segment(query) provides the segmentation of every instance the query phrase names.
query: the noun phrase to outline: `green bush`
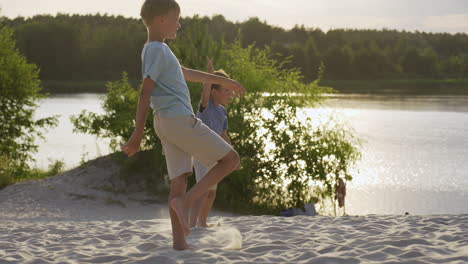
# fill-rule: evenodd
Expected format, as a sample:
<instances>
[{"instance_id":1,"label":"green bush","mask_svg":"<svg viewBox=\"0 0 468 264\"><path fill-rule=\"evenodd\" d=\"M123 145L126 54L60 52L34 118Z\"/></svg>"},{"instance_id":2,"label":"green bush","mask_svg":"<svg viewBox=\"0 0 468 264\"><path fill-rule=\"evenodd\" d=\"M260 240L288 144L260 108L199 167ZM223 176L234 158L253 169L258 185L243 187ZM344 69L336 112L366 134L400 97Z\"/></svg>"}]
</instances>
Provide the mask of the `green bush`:
<instances>
[{"instance_id":1,"label":"green bush","mask_svg":"<svg viewBox=\"0 0 468 264\"><path fill-rule=\"evenodd\" d=\"M136 113L136 107L139 96L139 91L131 86L126 73L124 72L121 80L106 83L107 93L103 101L103 108L106 114L100 115L84 110L79 115L71 117L75 132L93 134L100 137L111 139L110 146L114 151L120 151L120 148L132 134L134 127L134 120ZM134 175L135 173L143 175L143 180L147 185L149 191L155 190L154 186L164 181L163 177L166 171L166 167L165 160L161 152L161 144L153 129L153 121L149 113L145 126L145 131L141 146L142 151L149 150L143 155L137 155L130 160L122 155L114 155L113 158L124 165L123 169L120 176L126 181L135 180Z\"/></svg>"},{"instance_id":2,"label":"green bush","mask_svg":"<svg viewBox=\"0 0 468 264\"><path fill-rule=\"evenodd\" d=\"M325 124L318 126L312 124L312 116L302 121L299 115L303 108L319 105L324 99L322 94L334 92L331 88L320 87L317 81L307 84L303 83L301 73L297 69L283 70L283 63L279 63L272 59L272 52L268 49L259 50L251 46L244 48L236 43L225 49L221 57L221 66L235 79L244 84L248 91L248 95L232 103L229 107L229 129L233 144L241 156L242 162L242 169L233 173L220 183L216 202L218 206L245 211L255 208L255 212L277 213L282 209L292 207L301 207L309 201L320 201L321 213L328 213L330 208L324 208L327 199L334 198L336 186L338 179L352 180L351 169L360 156L358 149L359 140L348 130L331 120Z\"/></svg>"},{"instance_id":3,"label":"green bush","mask_svg":"<svg viewBox=\"0 0 468 264\"><path fill-rule=\"evenodd\" d=\"M136 107L139 96L139 91L131 87L126 73L124 72L120 81L110 82L106 83L107 93L103 102L103 108L106 113L105 115L100 115L84 110L77 116L72 116L71 120L74 125L74 132L79 132L97 135L98 137L111 138L111 147L115 152L129 138L133 131L133 124L136 112ZM152 121L149 117L146 122L144 137L142 141L143 149L147 148L151 149L157 147L158 141L155 141L156 137L152 131Z\"/></svg>"},{"instance_id":4,"label":"green bush","mask_svg":"<svg viewBox=\"0 0 468 264\"><path fill-rule=\"evenodd\" d=\"M302 80L302 75L298 69L284 69L283 65L288 62L279 63L272 59L272 52L268 49L258 49L251 46L244 48L237 42L230 45L220 44L223 48L216 47L215 62L217 68L223 68L235 79L240 81L246 88L248 92L247 96L233 101L229 106L229 132L234 146L241 156L242 169L234 172L223 180L218 187L216 206L238 212L271 213L277 214L282 208L299 207L310 201L320 201L323 205L327 199L334 199L335 188L339 177L348 181L352 178L350 171L360 155L357 146L359 142L348 130L332 122L317 127L313 125L311 118L302 121L297 115L303 108L317 105L324 100L321 94L333 92L330 88L319 87L318 81L306 84ZM89 133L113 139L112 144L115 150L130 136L133 130L136 107L139 92L129 85L125 73L121 81L108 83L109 90L104 100L105 115L85 112L72 119L77 131ZM152 160L146 163L148 167L160 170L147 178L148 183L153 176L161 182L165 167L164 159L160 153L161 146L152 129L152 118L148 118L145 129L145 137L143 141L143 149L155 149ZM178 45L184 45L185 53L181 60L181 64L185 65L184 58L191 61L189 64L198 64L192 56L188 56L190 49L197 49L191 43L172 42L172 50L179 51ZM200 94L199 86L190 85L192 100ZM140 168L146 165L129 160L126 167ZM199 101L191 101L195 106ZM329 210L322 207L322 212Z\"/></svg>"},{"instance_id":5,"label":"green bush","mask_svg":"<svg viewBox=\"0 0 468 264\"><path fill-rule=\"evenodd\" d=\"M0 189L1 189L13 183L14 183L14 175L15 173L13 164L12 160L7 157L5 156L7 155L0 155Z\"/></svg>"},{"instance_id":6,"label":"green bush","mask_svg":"<svg viewBox=\"0 0 468 264\"><path fill-rule=\"evenodd\" d=\"M40 81L38 77L39 71L35 65L27 63L26 59L17 51L13 37L13 31L4 26L0 26L0 138L0 153L1 161L0 165L1 175L7 172L13 174L8 177L15 180L26 178L29 167L28 163L35 160L32 155L38 149L34 142L36 137L41 137L45 128L55 126L57 121L55 117L51 117L34 120L34 113L38 106L37 101L45 96L39 94L40 89Z\"/></svg>"},{"instance_id":7,"label":"green bush","mask_svg":"<svg viewBox=\"0 0 468 264\"><path fill-rule=\"evenodd\" d=\"M63 171L65 164L64 162L60 160L56 160L54 163L50 164L48 168L51 175L56 175L62 172L64 172Z\"/></svg>"}]
</instances>

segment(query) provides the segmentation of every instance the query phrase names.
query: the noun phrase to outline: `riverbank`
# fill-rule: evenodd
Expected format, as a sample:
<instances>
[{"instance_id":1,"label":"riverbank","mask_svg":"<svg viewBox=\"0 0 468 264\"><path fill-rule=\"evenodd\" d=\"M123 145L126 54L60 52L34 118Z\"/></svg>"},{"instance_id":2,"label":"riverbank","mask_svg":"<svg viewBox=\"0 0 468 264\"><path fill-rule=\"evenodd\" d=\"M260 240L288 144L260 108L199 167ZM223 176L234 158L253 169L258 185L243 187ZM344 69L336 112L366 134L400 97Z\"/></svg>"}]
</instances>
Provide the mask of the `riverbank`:
<instances>
[{"instance_id":1,"label":"riverbank","mask_svg":"<svg viewBox=\"0 0 468 264\"><path fill-rule=\"evenodd\" d=\"M90 93L107 93L107 88L106 86L109 81L103 80L76 81L68 81L46 80L42 80L42 84L43 88L42 92L53 94L67 94ZM129 80L130 84L135 87L139 84L140 80Z\"/></svg>"},{"instance_id":2,"label":"riverbank","mask_svg":"<svg viewBox=\"0 0 468 264\"><path fill-rule=\"evenodd\" d=\"M319 216L315 217L301 216L287 218L269 215L257 216L239 215L218 211L213 212L210 222L213 226L207 229L195 228L187 238L191 249L179 252L172 249L172 235L166 202L145 194L137 183L129 185L123 183L118 176L119 167L110 159L101 158L86 165L53 177L14 184L0 191L0 263L207 263L431 263L463 263L468 261L468 215L375 215L332 217Z\"/></svg>"},{"instance_id":3,"label":"riverbank","mask_svg":"<svg viewBox=\"0 0 468 264\"><path fill-rule=\"evenodd\" d=\"M322 80L320 85L332 87L340 93L349 94L370 94L393 95L468 95L468 79L383 79L379 80Z\"/></svg>"},{"instance_id":4,"label":"riverbank","mask_svg":"<svg viewBox=\"0 0 468 264\"><path fill-rule=\"evenodd\" d=\"M383 79L379 80L323 80L319 83L323 86L331 87L335 89L340 93L377 94L383 94L394 95L398 94L405 95L468 95L468 79ZM100 80L82 81L66 81L44 80L42 82L44 88L43 92L54 94L65 93L107 93L106 85L107 81ZM133 87L137 87L140 81L135 79L129 81Z\"/></svg>"}]
</instances>

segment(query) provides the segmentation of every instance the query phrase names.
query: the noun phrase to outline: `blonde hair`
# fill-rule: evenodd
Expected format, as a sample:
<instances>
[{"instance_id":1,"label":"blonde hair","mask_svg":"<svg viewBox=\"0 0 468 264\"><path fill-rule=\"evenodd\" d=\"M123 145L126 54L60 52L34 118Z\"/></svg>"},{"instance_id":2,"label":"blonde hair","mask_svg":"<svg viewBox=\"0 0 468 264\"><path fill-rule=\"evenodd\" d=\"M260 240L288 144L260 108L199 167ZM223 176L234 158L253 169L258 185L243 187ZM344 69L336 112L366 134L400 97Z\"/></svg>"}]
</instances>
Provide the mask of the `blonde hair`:
<instances>
[{"instance_id":1,"label":"blonde hair","mask_svg":"<svg viewBox=\"0 0 468 264\"><path fill-rule=\"evenodd\" d=\"M221 76L227 78L231 79L230 78L230 76L222 69L215 71L212 73L215 75ZM217 90L221 88L222 87L218 84L212 84L211 89L215 89Z\"/></svg>"},{"instance_id":2,"label":"blonde hair","mask_svg":"<svg viewBox=\"0 0 468 264\"><path fill-rule=\"evenodd\" d=\"M180 7L178 3L174 0L145 0L145 1L142 6L141 10L140 15L143 21L146 26L150 26L154 17L157 16L166 15L170 10L175 9L180 10Z\"/></svg>"}]
</instances>

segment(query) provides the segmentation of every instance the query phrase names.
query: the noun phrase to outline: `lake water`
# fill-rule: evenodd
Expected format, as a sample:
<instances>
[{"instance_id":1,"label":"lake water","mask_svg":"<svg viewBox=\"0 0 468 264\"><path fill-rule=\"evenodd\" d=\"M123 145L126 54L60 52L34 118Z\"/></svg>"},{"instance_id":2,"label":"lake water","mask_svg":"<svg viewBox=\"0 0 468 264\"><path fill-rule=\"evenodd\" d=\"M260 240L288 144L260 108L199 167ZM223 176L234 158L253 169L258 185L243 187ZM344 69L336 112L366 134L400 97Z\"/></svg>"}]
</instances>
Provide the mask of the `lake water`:
<instances>
[{"instance_id":1,"label":"lake water","mask_svg":"<svg viewBox=\"0 0 468 264\"><path fill-rule=\"evenodd\" d=\"M327 99L327 107L316 109L307 109L306 114L314 116L327 115L331 112L339 115L364 141L362 148L363 158L358 165L359 172L348 185L346 212L350 214L403 214L407 211L411 214L455 214L468 213L468 96L386 96L336 95ZM100 140L93 136L73 133L73 127L69 120L70 115L77 115L83 110L102 113L100 94L80 94L78 95L56 95L42 101L37 113L38 117L60 114L60 123L58 127L47 132L45 141L39 141L39 151L36 156L36 167L46 168L54 160L63 160L67 168L71 168L86 160L110 153L107 140Z\"/></svg>"}]
</instances>

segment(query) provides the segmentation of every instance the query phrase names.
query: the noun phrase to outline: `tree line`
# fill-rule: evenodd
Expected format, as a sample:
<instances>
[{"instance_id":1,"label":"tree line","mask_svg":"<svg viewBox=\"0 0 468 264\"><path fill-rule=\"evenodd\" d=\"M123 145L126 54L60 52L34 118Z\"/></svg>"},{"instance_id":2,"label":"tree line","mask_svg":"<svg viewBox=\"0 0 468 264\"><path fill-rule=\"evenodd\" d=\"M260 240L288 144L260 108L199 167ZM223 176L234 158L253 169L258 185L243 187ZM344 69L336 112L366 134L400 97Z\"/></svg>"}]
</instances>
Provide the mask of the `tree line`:
<instances>
[{"instance_id":1,"label":"tree line","mask_svg":"<svg viewBox=\"0 0 468 264\"><path fill-rule=\"evenodd\" d=\"M458 34L413 32L390 30L370 30L336 29L325 32L317 28L307 28L303 26L296 26L289 30L269 25L255 17L243 22L230 22L220 15L210 17L195 16L182 18L181 22L182 26L177 39L168 43L174 47L177 56L184 56L180 53L205 56L200 52L184 51L183 47L194 47L213 54L219 46L208 43L232 43L239 39L244 48L252 44L256 47L269 49L278 61L287 61L282 67L300 69L304 76L304 81L316 80L319 66L323 63L325 67L325 79L334 80L397 79L419 78L428 79L457 78L468 78L468 34ZM139 19L97 14L93 15L80 15L58 14L56 16L40 15L29 18L18 17L13 19L3 18L0 23L14 29L17 46L30 62L35 63L40 69L40 79L45 80L81 81L96 80L115 80L120 78L122 71L126 71L130 79L140 79L141 66L140 51L146 40L145 27Z\"/></svg>"}]
</instances>

